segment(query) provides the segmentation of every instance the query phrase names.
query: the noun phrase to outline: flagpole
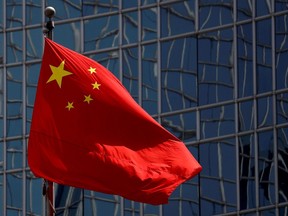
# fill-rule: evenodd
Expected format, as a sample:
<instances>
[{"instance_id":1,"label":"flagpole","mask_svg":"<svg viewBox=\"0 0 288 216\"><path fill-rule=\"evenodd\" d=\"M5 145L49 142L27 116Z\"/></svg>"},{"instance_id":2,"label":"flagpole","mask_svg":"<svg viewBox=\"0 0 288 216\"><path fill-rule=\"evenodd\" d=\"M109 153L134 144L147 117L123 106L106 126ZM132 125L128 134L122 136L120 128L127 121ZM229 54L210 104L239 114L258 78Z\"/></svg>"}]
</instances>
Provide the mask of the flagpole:
<instances>
[{"instance_id":1,"label":"flagpole","mask_svg":"<svg viewBox=\"0 0 288 216\"><path fill-rule=\"evenodd\" d=\"M52 181L49 181L45 180L45 183L46 181L48 185L45 185L46 189L46 215L49 216L53 216L55 215L54 202L54 185ZM54 28L54 21L52 21L52 17L55 15L56 11L53 7L50 6L45 8L45 16L49 19L46 24L45 32L47 37L48 38L52 40L53 38L52 32Z\"/></svg>"}]
</instances>

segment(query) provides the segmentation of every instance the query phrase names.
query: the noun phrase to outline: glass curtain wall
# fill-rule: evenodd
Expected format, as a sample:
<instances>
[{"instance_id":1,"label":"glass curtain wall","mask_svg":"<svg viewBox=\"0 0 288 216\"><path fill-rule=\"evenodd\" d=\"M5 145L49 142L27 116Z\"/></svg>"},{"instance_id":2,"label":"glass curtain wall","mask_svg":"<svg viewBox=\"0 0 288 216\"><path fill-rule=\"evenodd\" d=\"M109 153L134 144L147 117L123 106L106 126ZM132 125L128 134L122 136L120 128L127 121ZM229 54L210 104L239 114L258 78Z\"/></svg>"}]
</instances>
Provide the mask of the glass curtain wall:
<instances>
[{"instance_id":1,"label":"glass curtain wall","mask_svg":"<svg viewBox=\"0 0 288 216\"><path fill-rule=\"evenodd\" d=\"M43 181L32 174L27 163L27 145L43 49L43 26L47 20L44 15L45 6L53 6L56 10L53 38L56 42L96 60L117 76L139 104L168 130L184 142L203 167L203 171L196 177L180 185L171 196L168 204L157 206L134 202L115 195L111 195L55 184L55 201L56 215L97 215L132 216L157 215L161 216L212 215L288 215L288 61L288 0L133 0L28 0L0 0L0 215L44 215L45 209L42 187Z\"/></svg>"}]
</instances>

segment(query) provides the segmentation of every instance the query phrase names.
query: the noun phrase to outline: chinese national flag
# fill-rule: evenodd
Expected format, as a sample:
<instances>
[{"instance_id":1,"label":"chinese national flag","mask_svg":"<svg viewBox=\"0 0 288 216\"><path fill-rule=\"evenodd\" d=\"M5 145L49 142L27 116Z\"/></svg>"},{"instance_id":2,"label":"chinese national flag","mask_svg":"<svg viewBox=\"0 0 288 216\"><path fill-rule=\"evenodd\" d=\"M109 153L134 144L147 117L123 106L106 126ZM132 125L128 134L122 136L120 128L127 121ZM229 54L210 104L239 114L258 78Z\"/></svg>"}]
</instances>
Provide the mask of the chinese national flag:
<instances>
[{"instance_id":1,"label":"chinese national flag","mask_svg":"<svg viewBox=\"0 0 288 216\"><path fill-rule=\"evenodd\" d=\"M198 174L202 168L181 141L167 131L142 109L134 100L120 82L112 73L98 63L88 58L58 44L46 38L43 58L34 108L28 148L28 160L31 170L35 175L57 183L106 193L120 195L131 200L152 204L163 204L168 202L168 197L178 185Z\"/></svg>"}]
</instances>

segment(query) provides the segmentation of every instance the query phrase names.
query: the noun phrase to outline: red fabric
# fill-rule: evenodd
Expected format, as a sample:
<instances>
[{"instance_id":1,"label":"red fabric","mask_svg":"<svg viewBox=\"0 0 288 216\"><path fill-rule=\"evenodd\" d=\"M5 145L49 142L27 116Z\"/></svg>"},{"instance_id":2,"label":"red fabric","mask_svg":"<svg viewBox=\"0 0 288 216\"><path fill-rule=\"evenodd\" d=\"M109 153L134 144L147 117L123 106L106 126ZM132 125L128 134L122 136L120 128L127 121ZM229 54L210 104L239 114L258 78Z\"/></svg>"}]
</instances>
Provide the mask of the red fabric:
<instances>
[{"instance_id":1,"label":"red fabric","mask_svg":"<svg viewBox=\"0 0 288 216\"><path fill-rule=\"evenodd\" d=\"M168 202L168 197L178 185L198 174L202 168L187 149L184 144L161 126L139 106L112 73L98 63L86 57L64 47L48 39L45 39L45 47L33 114L28 149L28 160L30 168L35 175L57 183L106 193L120 195L131 200L153 204L163 204ZM56 79L54 78L65 70L65 76Z\"/></svg>"}]
</instances>

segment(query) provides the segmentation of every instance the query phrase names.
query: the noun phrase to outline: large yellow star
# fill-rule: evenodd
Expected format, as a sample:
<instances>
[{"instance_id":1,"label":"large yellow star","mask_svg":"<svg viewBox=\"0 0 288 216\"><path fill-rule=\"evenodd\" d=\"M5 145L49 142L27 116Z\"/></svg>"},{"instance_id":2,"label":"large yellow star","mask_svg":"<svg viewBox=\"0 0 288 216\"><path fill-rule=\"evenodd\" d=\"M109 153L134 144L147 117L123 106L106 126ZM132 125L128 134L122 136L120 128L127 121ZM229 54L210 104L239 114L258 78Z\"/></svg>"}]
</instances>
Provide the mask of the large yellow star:
<instances>
[{"instance_id":1,"label":"large yellow star","mask_svg":"<svg viewBox=\"0 0 288 216\"><path fill-rule=\"evenodd\" d=\"M88 102L86 103L90 104L90 101L94 100L91 98L91 95L85 96L87 95L84 95L85 99L84 98L84 102Z\"/></svg>"},{"instance_id":2,"label":"large yellow star","mask_svg":"<svg viewBox=\"0 0 288 216\"><path fill-rule=\"evenodd\" d=\"M96 83L92 83L93 89L95 89L95 88L99 90L99 87L102 85L96 82L98 81L94 82Z\"/></svg>"},{"instance_id":3,"label":"large yellow star","mask_svg":"<svg viewBox=\"0 0 288 216\"><path fill-rule=\"evenodd\" d=\"M51 69L52 73L52 74L46 83L48 83L52 81L56 80L56 81L60 88L61 88L62 80L63 77L65 76L72 75L72 73L68 71L64 70L64 67L65 61L62 61L58 67L57 67L50 65L49 65Z\"/></svg>"},{"instance_id":4,"label":"large yellow star","mask_svg":"<svg viewBox=\"0 0 288 216\"><path fill-rule=\"evenodd\" d=\"M66 108L70 111L73 107L74 109L73 102L70 103L69 101L67 105L65 108Z\"/></svg>"}]
</instances>

